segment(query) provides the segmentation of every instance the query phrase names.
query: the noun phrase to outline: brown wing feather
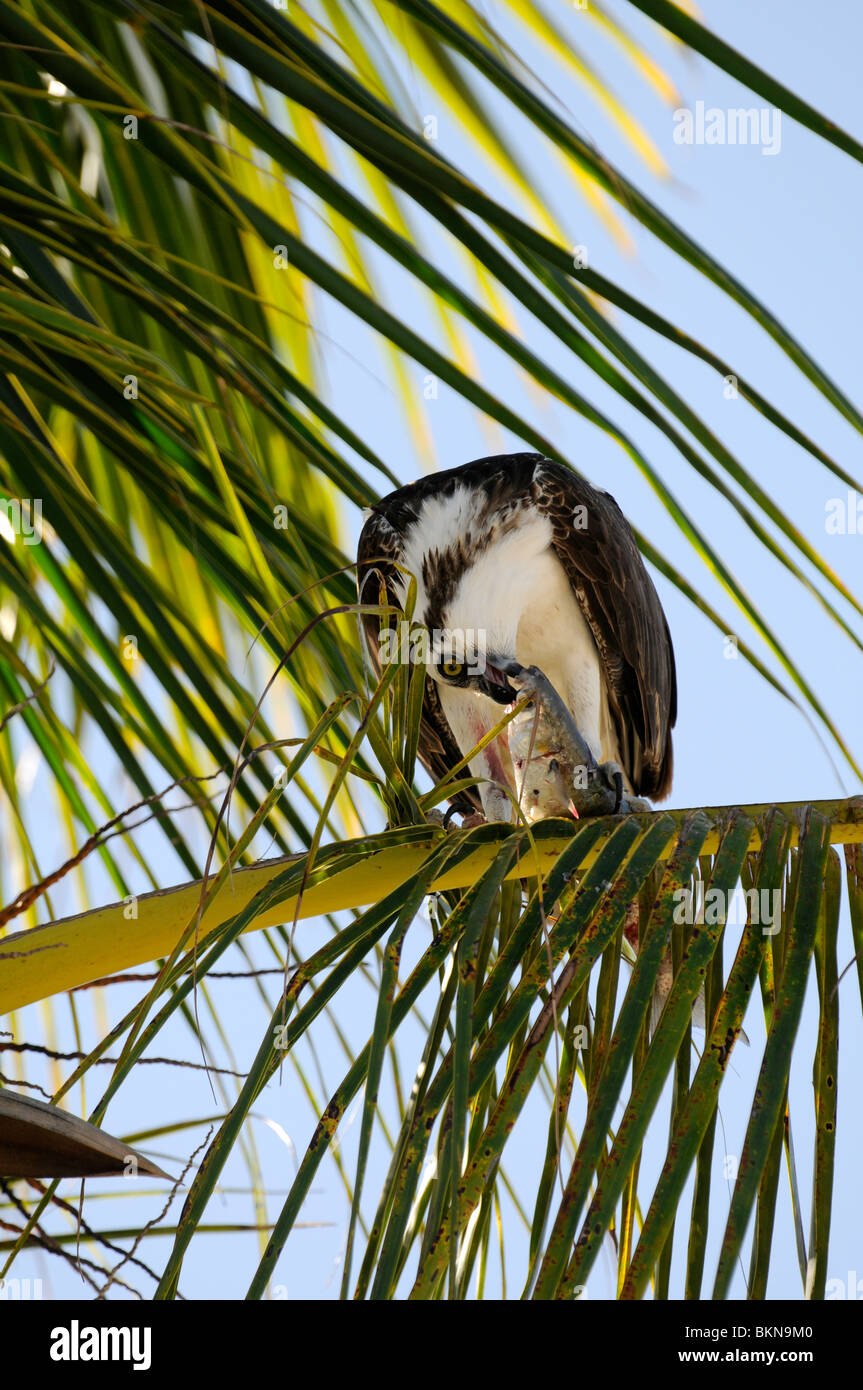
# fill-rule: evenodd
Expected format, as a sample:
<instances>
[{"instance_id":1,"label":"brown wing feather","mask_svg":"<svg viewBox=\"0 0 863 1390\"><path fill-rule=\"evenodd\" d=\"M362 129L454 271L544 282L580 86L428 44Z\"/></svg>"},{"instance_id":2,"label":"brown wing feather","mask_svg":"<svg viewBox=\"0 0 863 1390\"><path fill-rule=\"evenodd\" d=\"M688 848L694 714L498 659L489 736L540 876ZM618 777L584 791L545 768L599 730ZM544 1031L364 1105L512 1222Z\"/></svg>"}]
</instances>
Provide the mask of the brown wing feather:
<instances>
[{"instance_id":1,"label":"brown wing feather","mask_svg":"<svg viewBox=\"0 0 863 1390\"><path fill-rule=\"evenodd\" d=\"M671 732L676 719L676 679L673 647L665 616L630 527L614 499L559 464L546 460L535 473L536 504L548 515L553 527L553 545L596 641L608 689L609 702L625 770L636 793L660 800L670 792L673 767ZM578 518L586 522L582 530L575 524L577 506L586 509Z\"/></svg>"}]
</instances>

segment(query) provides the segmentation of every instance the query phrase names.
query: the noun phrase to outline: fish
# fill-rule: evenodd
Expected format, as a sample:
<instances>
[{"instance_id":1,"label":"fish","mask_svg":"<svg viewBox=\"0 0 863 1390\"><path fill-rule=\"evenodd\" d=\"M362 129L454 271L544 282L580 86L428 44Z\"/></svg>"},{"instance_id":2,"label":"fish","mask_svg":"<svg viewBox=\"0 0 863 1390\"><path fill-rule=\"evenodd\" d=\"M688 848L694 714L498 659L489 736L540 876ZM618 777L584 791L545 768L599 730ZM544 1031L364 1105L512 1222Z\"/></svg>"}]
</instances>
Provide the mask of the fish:
<instances>
[{"instance_id":1,"label":"fish","mask_svg":"<svg viewBox=\"0 0 863 1390\"><path fill-rule=\"evenodd\" d=\"M612 764L598 764L563 700L540 669L511 662L503 670L518 698L506 707L507 712L517 711L507 727L508 747L513 769L518 806L528 823L554 816L602 815L635 808L623 797L622 774L618 768L619 782L615 777Z\"/></svg>"}]
</instances>

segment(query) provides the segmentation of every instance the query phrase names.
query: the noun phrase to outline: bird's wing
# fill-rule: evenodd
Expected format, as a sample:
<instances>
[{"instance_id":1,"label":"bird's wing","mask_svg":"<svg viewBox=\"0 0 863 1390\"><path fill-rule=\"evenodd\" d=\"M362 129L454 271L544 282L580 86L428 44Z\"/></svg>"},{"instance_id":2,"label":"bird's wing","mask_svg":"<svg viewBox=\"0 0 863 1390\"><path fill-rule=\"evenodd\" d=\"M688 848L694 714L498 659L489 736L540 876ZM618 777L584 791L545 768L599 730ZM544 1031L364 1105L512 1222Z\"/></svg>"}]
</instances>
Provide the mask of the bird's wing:
<instances>
[{"instance_id":1,"label":"bird's wing","mask_svg":"<svg viewBox=\"0 0 863 1390\"><path fill-rule=\"evenodd\" d=\"M401 609L398 565L401 561L403 550L400 534L380 511L372 510L363 526L358 545L357 570L358 595L361 603L376 604L380 603L382 585L388 603ZM435 783L439 782L463 757L442 709L435 681L426 676L417 754ZM374 671L380 675L379 632L383 620L375 612L360 615L367 654ZM481 799L476 788L468 788L450 799L450 804L460 812L482 811Z\"/></svg>"},{"instance_id":2,"label":"bird's wing","mask_svg":"<svg viewBox=\"0 0 863 1390\"><path fill-rule=\"evenodd\" d=\"M660 800L670 792L673 765L671 731L676 719L676 680L673 648L665 616L630 527L614 499L563 466L549 460L538 461L533 480L535 503L551 521L554 549L592 633L598 649L624 769L636 794Z\"/></svg>"}]
</instances>

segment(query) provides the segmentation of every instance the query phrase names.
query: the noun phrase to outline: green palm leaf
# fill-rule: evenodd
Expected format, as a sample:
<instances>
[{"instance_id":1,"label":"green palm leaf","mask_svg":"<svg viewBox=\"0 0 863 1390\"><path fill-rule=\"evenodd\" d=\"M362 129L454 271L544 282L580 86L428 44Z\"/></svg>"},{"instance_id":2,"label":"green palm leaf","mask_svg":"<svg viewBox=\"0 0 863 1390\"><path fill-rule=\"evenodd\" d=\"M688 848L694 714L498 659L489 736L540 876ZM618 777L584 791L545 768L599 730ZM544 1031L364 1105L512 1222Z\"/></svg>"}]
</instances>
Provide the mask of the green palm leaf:
<instances>
[{"instance_id":1,"label":"green palm leaf","mask_svg":"<svg viewBox=\"0 0 863 1390\"><path fill-rule=\"evenodd\" d=\"M814 679L683 490L690 477L735 511L757 551L779 562L789 593L814 599L833 638L860 652L862 602L785 507L644 348L644 327L723 378L733 373L706 323L693 335L599 268L572 259L570 216L533 181L539 149L619 243L631 219L760 326L834 418L860 431L863 415L771 309L582 135L544 77L546 63L612 124L651 179L668 177L661 150L606 78L589 36L598 29L664 104L680 101L662 63L597 3L576 40L552 8L510 0L492 22L481 5L394 0L363 8L330 0L286 8L261 0L162 5L0 0L0 835L0 1005L26 1040L1 1084L33 1085L26 1048L47 1046L54 1103L74 1089L93 1124L137 1087L154 1040L184 1037L207 1064L226 1054L214 1119L181 1210L155 1231L173 1238L154 1285L162 1299L180 1292L191 1242L215 1227L208 1209L235 1158L246 1166L260 1253L241 1276L251 1299L266 1295L297 1229L310 1229L314 1179L332 1158L347 1196L343 1297L481 1297L497 1261L501 1286L533 1298L577 1297L604 1246L614 1245L618 1297L728 1297L751 1230L748 1294L765 1297L783 1215L776 1197L784 1153L803 1297L825 1298L836 1178L842 844L853 950L863 1000L863 816L858 799L671 811L616 820L443 832L425 813L472 778L461 765L444 788L415 787L422 673L394 666L371 688L359 654L349 532L361 508L415 471L378 444L371 407L358 425L337 387L344 356L386 381L421 459L431 435L411 374L418 368L494 427L573 467L537 409L522 408L508 383L520 380L583 434L598 428L647 483L680 543L671 555L638 530L644 556L724 634L714 583L740 617L739 652L779 694L794 702L855 777L860 762ZM667 0L632 1L671 34L855 161L863 152L852 137ZM727 1219L719 1215L711 1173L721 1096L757 978L765 1013L758 1077ZM287 1070L316 1125L272 1221L253 1128L267 1083ZM751 379L738 392L770 429L851 489L855 475ZM254 1056L238 1062L217 981L234 962L255 980ZM464 130L458 163L426 134L415 102L424 88ZM107 983L94 991L102 1027L91 1035L77 990L145 965L146 981L120 1009ZM60 1198L22 1193L4 1272ZM726 910L710 923L678 921L680 894L702 885L721 892ZM813 1074L810 1113L793 1097L797 1152L812 1148L811 1168L796 1165L788 1100L798 1073ZM532 1190L516 1179L518 1138L532 1123L536 1161ZM39 543L17 545L23 499L41 501ZM667 478L640 433L645 422L671 446L676 473ZM777 934L764 935L754 906L763 890L782 899ZM39 815L20 770L34 750L45 764ZM728 917L737 890L753 892L738 941ZM801 1020L809 986L818 997L814 1051ZM705 1045L692 1033L692 1009L706 986ZM353 1104L359 1101L356 1152L339 1149ZM668 1119L656 1177L641 1160ZM510 1222L524 1229L525 1260L510 1262ZM674 980L655 1019L655 981L668 965ZM633 956L624 928L638 902L641 943ZM157 1117L139 1142L189 1127ZM365 991L360 1029L347 1023L357 988ZM490 353L501 368L488 385L477 363ZM528 151L512 134L516 117L530 131ZM75 1048L55 1047L70 1016ZM135 1225L110 1219L106 1242Z\"/></svg>"}]
</instances>

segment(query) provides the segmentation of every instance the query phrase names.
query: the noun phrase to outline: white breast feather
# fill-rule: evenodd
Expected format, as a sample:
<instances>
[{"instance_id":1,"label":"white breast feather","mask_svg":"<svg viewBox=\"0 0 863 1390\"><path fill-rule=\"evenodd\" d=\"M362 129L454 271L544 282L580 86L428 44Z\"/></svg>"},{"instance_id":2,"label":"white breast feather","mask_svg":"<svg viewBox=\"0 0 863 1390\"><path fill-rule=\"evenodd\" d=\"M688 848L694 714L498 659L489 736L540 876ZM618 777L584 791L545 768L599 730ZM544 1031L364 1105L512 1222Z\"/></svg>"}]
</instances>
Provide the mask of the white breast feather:
<instances>
[{"instance_id":1,"label":"white breast feather","mask_svg":"<svg viewBox=\"0 0 863 1390\"><path fill-rule=\"evenodd\" d=\"M551 547L552 531L550 519L526 507L519 525L487 546L463 575L442 619L446 628L484 632L488 656L514 657L523 665L538 665L565 701L597 761L621 761L612 726L597 647L561 564ZM472 491L459 487L451 497L426 500L419 519L405 537L404 564L418 579L416 619L425 622L428 598L422 578L422 557L431 549L443 551L476 527L479 501ZM442 708L462 752L467 752L501 716L502 708L482 695L439 683ZM496 747L470 764L475 775L512 778L505 748ZM503 806L490 807L488 793L480 788L487 814L494 809L496 818L510 819Z\"/></svg>"}]
</instances>

